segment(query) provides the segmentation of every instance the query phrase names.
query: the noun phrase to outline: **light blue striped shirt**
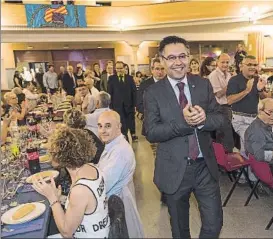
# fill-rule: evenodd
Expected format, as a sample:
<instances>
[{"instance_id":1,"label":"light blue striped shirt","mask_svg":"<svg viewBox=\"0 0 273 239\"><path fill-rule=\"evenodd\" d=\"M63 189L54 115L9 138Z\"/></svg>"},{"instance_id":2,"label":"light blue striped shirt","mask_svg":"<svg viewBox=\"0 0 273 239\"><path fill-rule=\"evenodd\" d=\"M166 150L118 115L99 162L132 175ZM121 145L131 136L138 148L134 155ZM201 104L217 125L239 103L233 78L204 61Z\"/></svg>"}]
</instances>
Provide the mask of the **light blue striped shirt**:
<instances>
[{"instance_id":1,"label":"light blue striped shirt","mask_svg":"<svg viewBox=\"0 0 273 239\"><path fill-rule=\"evenodd\" d=\"M133 150L130 144L126 141L125 136L121 134L109 143L105 145L105 148L101 156L100 160L98 164L99 169L103 172L104 177L106 186L106 192L108 199L112 195L120 195L123 188L128 185L128 183L132 181L136 166L135 157Z\"/></svg>"}]
</instances>

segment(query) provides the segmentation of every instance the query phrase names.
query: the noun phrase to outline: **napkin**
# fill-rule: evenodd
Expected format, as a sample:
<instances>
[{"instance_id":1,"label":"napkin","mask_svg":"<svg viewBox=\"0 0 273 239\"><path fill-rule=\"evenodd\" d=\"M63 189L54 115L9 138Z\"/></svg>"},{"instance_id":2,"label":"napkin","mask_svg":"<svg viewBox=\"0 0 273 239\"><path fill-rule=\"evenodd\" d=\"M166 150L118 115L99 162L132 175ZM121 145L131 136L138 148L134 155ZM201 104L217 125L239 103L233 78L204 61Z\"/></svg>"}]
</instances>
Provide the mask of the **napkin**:
<instances>
[{"instance_id":1,"label":"napkin","mask_svg":"<svg viewBox=\"0 0 273 239\"><path fill-rule=\"evenodd\" d=\"M26 233L34 231L42 230L44 223L45 218L44 217L44 213L43 215L36 219L22 224L10 225L5 225L4 228L8 229L9 230L13 229L13 230L9 232L3 231L3 228L1 233L2 237L6 237L15 235L19 234Z\"/></svg>"},{"instance_id":2,"label":"napkin","mask_svg":"<svg viewBox=\"0 0 273 239\"><path fill-rule=\"evenodd\" d=\"M18 189L17 193L23 193L35 191L32 186L31 184L26 184L24 185Z\"/></svg>"}]
</instances>

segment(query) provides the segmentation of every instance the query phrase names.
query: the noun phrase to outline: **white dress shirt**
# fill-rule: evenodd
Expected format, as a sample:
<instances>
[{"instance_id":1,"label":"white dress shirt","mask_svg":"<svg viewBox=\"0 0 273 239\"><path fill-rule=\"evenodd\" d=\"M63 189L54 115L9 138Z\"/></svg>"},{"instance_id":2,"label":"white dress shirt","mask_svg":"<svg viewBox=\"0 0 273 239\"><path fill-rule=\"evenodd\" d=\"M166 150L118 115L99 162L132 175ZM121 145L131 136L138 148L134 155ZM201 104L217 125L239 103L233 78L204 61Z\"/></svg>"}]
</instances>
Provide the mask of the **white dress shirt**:
<instances>
[{"instance_id":1,"label":"white dress shirt","mask_svg":"<svg viewBox=\"0 0 273 239\"><path fill-rule=\"evenodd\" d=\"M184 84L184 93L187 99L189 105L190 104L191 106L192 102L191 99L191 95L188 82L187 80L187 76L186 75L182 81L178 81L173 79L168 76L167 77L173 89L179 104L180 104L179 99L180 91L177 84L180 82L183 82ZM199 150L200 153L199 153L198 157L203 157L203 155L200 147L199 140L197 136L197 131L195 128L195 132L198 144ZM200 129L204 126L200 126L198 128Z\"/></svg>"}]
</instances>

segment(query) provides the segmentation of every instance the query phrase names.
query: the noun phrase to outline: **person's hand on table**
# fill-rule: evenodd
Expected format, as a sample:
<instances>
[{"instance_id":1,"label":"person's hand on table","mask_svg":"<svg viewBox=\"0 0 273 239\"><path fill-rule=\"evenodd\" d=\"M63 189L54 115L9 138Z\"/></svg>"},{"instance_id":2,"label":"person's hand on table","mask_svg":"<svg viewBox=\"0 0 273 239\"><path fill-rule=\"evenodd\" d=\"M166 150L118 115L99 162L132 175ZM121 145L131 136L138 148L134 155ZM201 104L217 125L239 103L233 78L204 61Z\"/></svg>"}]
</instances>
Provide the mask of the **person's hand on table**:
<instances>
[{"instance_id":1,"label":"person's hand on table","mask_svg":"<svg viewBox=\"0 0 273 239\"><path fill-rule=\"evenodd\" d=\"M51 204L60 198L61 194L61 188L60 184L58 188L57 188L53 177L50 178L50 183L46 183L44 179L40 176L38 179L34 177L33 176L32 182L33 180L33 188L39 193L44 196L48 199L50 204Z\"/></svg>"}]
</instances>

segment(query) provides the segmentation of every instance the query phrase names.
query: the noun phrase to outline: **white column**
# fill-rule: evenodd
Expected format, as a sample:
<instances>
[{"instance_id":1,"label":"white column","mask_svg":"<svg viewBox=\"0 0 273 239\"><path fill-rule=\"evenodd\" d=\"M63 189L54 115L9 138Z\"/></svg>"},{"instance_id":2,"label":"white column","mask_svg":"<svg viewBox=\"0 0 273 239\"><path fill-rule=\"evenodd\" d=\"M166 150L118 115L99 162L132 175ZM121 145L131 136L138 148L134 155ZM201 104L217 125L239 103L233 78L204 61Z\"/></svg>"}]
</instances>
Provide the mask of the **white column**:
<instances>
[{"instance_id":1,"label":"white column","mask_svg":"<svg viewBox=\"0 0 273 239\"><path fill-rule=\"evenodd\" d=\"M129 45L132 47L133 55L133 61L135 73L138 71L138 65L137 58L137 54L139 47L139 45Z\"/></svg>"}]
</instances>

